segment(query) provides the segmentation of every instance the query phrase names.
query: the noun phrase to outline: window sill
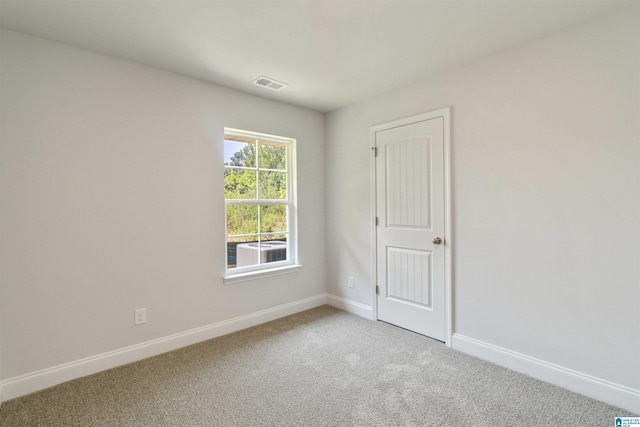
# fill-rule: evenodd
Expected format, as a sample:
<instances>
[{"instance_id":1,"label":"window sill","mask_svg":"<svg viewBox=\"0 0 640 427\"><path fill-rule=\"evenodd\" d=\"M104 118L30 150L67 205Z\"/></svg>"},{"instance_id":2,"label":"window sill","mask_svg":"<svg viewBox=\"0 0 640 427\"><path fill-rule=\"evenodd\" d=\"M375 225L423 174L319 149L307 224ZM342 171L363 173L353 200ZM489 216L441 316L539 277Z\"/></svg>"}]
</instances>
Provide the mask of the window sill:
<instances>
[{"instance_id":1,"label":"window sill","mask_svg":"<svg viewBox=\"0 0 640 427\"><path fill-rule=\"evenodd\" d=\"M223 283L226 285L248 281L269 277L286 274L293 273L299 271L302 267L302 265L291 265L283 267L270 269L269 270L255 271L244 273L225 276L223 279Z\"/></svg>"}]
</instances>

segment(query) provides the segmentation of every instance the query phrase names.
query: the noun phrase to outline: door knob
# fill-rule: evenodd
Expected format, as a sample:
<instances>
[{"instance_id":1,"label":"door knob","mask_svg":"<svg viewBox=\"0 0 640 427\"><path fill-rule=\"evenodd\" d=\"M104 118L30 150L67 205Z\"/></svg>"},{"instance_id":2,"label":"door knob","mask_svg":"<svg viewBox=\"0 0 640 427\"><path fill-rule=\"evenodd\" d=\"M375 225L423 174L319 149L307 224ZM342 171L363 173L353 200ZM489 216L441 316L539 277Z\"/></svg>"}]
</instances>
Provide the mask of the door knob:
<instances>
[{"instance_id":1,"label":"door knob","mask_svg":"<svg viewBox=\"0 0 640 427\"><path fill-rule=\"evenodd\" d=\"M442 243L442 239L440 237L436 237L432 240L433 244L434 244L438 245Z\"/></svg>"}]
</instances>

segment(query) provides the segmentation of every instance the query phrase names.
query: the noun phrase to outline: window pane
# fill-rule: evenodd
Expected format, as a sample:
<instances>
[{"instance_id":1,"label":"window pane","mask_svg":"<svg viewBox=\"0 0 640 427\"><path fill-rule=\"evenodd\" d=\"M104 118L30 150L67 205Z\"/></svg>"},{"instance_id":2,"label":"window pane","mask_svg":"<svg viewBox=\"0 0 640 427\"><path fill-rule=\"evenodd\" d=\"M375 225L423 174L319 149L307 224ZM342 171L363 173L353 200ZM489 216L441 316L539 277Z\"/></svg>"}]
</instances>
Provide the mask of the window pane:
<instances>
[{"instance_id":1,"label":"window pane","mask_svg":"<svg viewBox=\"0 0 640 427\"><path fill-rule=\"evenodd\" d=\"M287 260L288 258L288 253L287 234L277 235L262 236L262 241L258 242L258 236L250 236L235 238L229 238L227 245L227 267L230 269Z\"/></svg>"},{"instance_id":2,"label":"window pane","mask_svg":"<svg viewBox=\"0 0 640 427\"><path fill-rule=\"evenodd\" d=\"M260 199L278 199L283 200L287 198L286 189L286 173L282 172L277 172L259 171Z\"/></svg>"},{"instance_id":3,"label":"window pane","mask_svg":"<svg viewBox=\"0 0 640 427\"><path fill-rule=\"evenodd\" d=\"M268 143L259 143L259 165L261 169L267 169L286 170L286 144Z\"/></svg>"},{"instance_id":4,"label":"window pane","mask_svg":"<svg viewBox=\"0 0 640 427\"><path fill-rule=\"evenodd\" d=\"M277 241L286 242L287 240L287 234L273 234L275 235L271 235L261 236L261 240L264 241Z\"/></svg>"},{"instance_id":5,"label":"window pane","mask_svg":"<svg viewBox=\"0 0 640 427\"><path fill-rule=\"evenodd\" d=\"M261 255L260 260L260 264L287 260L288 246L286 240L286 235L281 236L263 236L263 239L274 239L260 242L260 251Z\"/></svg>"},{"instance_id":6,"label":"window pane","mask_svg":"<svg viewBox=\"0 0 640 427\"><path fill-rule=\"evenodd\" d=\"M258 248L259 242L257 241L257 237L252 237L250 242L231 242L227 245L235 245L235 267L245 267L259 264L260 260ZM229 239L230 241L233 239Z\"/></svg>"},{"instance_id":7,"label":"window pane","mask_svg":"<svg viewBox=\"0 0 640 427\"><path fill-rule=\"evenodd\" d=\"M256 199L256 170L247 170L231 169L225 168L224 184L225 188L225 199Z\"/></svg>"},{"instance_id":8,"label":"window pane","mask_svg":"<svg viewBox=\"0 0 640 427\"><path fill-rule=\"evenodd\" d=\"M258 240L258 236L245 236L247 237L229 238L227 242L227 268L231 269L237 267L237 247L239 244L243 244L255 242ZM247 257L246 251L242 251L242 246L241 249L242 254L240 262L246 265L251 265L253 264L246 264L249 263L253 260L248 258ZM253 263L256 264L257 260Z\"/></svg>"},{"instance_id":9,"label":"window pane","mask_svg":"<svg viewBox=\"0 0 640 427\"><path fill-rule=\"evenodd\" d=\"M287 205L269 205L269 206L260 206L260 233L287 232Z\"/></svg>"},{"instance_id":10,"label":"window pane","mask_svg":"<svg viewBox=\"0 0 640 427\"><path fill-rule=\"evenodd\" d=\"M226 166L256 167L255 144L224 139L224 157Z\"/></svg>"},{"instance_id":11,"label":"window pane","mask_svg":"<svg viewBox=\"0 0 640 427\"><path fill-rule=\"evenodd\" d=\"M227 216L227 233L230 237L232 235L249 234L258 234L258 206L229 205L226 210Z\"/></svg>"}]
</instances>

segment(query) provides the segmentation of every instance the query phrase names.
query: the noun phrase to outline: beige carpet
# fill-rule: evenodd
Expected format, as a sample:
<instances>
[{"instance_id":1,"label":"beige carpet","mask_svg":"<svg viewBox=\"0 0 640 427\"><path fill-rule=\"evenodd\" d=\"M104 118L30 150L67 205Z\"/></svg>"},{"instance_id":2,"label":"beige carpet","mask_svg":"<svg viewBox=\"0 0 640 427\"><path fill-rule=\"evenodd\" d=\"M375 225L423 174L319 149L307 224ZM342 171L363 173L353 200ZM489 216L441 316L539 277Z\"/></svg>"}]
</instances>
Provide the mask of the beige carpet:
<instances>
[{"instance_id":1,"label":"beige carpet","mask_svg":"<svg viewBox=\"0 0 640 427\"><path fill-rule=\"evenodd\" d=\"M519 374L446 348L443 344L383 323L370 321L325 306L182 349L73 381L4 403L0 409L0 426L402 426L613 426L614 416L632 416L628 412Z\"/></svg>"}]
</instances>

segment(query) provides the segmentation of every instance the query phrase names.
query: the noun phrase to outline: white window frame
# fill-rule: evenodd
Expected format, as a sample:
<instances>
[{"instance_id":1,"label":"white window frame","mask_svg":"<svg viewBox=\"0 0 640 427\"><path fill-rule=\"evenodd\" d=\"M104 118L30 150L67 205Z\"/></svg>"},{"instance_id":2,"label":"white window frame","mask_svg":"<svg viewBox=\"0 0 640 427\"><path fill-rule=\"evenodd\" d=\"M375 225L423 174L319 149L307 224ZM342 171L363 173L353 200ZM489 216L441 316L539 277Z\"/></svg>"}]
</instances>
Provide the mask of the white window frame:
<instances>
[{"instance_id":1,"label":"white window frame","mask_svg":"<svg viewBox=\"0 0 640 427\"><path fill-rule=\"evenodd\" d=\"M254 199L225 199L225 213L224 217L225 239L225 270L224 283L229 284L298 271L301 267L298 263L297 224L297 196L296 139L230 128L224 128L225 140L228 136L246 139L254 139L258 141L273 142L286 145L286 174L287 198L282 200ZM229 269L227 259L227 245L229 237L227 227L227 209L228 205L247 205L251 206L282 205L287 206L287 260ZM259 172L258 150L256 150L256 167Z\"/></svg>"}]
</instances>

